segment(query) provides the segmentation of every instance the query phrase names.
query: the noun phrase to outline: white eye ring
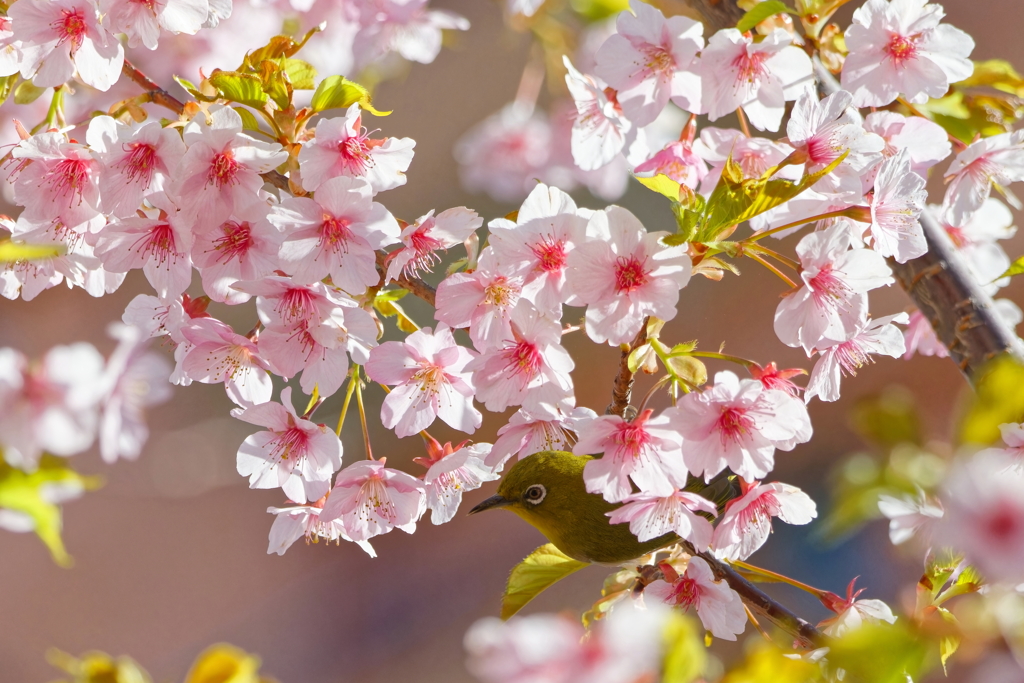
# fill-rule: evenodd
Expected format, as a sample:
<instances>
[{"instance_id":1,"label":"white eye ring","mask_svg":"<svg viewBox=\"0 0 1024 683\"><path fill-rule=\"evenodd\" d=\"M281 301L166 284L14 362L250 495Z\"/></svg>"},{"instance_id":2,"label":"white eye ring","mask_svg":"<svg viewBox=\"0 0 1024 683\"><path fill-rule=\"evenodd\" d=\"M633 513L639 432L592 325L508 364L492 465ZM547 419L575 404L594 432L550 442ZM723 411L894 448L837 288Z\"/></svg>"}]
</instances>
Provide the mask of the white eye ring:
<instances>
[{"instance_id":1,"label":"white eye ring","mask_svg":"<svg viewBox=\"0 0 1024 683\"><path fill-rule=\"evenodd\" d=\"M524 493L524 498L529 504L538 505L545 499L547 491L543 485L539 484L529 486Z\"/></svg>"}]
</instances>

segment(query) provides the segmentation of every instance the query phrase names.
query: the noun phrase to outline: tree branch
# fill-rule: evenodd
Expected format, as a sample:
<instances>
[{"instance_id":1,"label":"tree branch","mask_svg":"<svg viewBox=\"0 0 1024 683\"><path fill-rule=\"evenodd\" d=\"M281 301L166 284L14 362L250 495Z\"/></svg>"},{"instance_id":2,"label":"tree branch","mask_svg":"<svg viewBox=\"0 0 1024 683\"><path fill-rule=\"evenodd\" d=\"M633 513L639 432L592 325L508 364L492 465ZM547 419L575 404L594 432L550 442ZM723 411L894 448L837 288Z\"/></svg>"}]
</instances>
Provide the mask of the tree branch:
<instances>
[{"instance_id":1,"label":"tree branch","mask_svg":"<svg viewBox=\"0 0 1024 683\"><path fill-rule=\"evenodd\" d=\"M142 88L150 98L153 103L163 106L173 111L180 116L184 111L185 105L153 81L125 58L123 64L122 73Z\"/></svg>"},{"instance_id":2,"label":"tree branch","mask_svg":"<svg viewBox=\"0 0 1024 683\"><path fill-rule=\"evenodd\" d=\"M624 417L631 398L631 392L634 381L634 373L628 368L628 359L633 350L647 342L647 328L650 317L645 317L639 332L629 345L622 345L619 370L613 382L612 403L606 408L606 414L612 414Z\"/></svg>"},{"instance_id":3,"label":"tree branch","mask_svg":"<svg viewBox=\"0 0 1024 683\"><path fill-rule=\"evenodd\" d=\"M410 278L401 273L396 281L399 286L425 301L432 306L436 306L435 302L436 294L435 288L418 278ZM378 271L383 279L387 271L387 253L382 251L376 251L376 263Z\"/></svg>"}]
</instances>

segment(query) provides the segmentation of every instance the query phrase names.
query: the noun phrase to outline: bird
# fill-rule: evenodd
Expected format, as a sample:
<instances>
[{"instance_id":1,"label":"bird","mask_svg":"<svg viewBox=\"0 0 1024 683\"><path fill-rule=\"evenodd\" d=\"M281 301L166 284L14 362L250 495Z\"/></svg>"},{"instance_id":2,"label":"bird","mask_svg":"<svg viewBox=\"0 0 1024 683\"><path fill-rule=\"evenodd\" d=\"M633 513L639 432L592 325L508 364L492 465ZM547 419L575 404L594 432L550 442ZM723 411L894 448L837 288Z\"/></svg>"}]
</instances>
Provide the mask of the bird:
<instances>
[{"instance_id":1,"label":"bird","mask_svg":"<svg viewBox=\"0 0 1024 683\"><path fill-rule=\"evenodd\" d=\"M581 562L608 565L619 565L679 541L679 537L672 532L641 543L626 524L611 524L606 514L621 505L607 502L600 494L587 493L583 477L584 466L594 458L589 455L577 455L564 451L543 451L524 458L511 467L499 486L497 494L485 500L470 510L469 515L497 508L508 509L536 528L565 555Z\"/></svg>"}]
</instances>

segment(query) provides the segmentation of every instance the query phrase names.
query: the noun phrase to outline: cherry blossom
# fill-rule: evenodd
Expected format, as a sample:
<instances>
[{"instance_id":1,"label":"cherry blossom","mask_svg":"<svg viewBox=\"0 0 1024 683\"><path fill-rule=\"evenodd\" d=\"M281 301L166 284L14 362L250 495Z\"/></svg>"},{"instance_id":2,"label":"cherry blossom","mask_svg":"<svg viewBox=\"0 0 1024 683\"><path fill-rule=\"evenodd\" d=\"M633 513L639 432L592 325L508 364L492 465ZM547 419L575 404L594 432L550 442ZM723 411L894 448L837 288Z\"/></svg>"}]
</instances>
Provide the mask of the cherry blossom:
<instances>
[{"instance_id":1,"label":"cherry blossom","mask_svg":"<svg viewBox=\"0 0 1024 683\"><path fill-rule=\"evenodd\" d=\"M845 338L867 314L867 291L892 284L891 271L881 255L869 249L849 249L852 235L845 225L837 224L825 230L811 233L802 238L796 249L800 261L803 286L782 299L775 313L775 331L781 341L792 347L802 346L807 353L819 346L823 340L840 340Z\"/></svg>"},{"instance_id":2,"label":"cherry blossom","mask_svg":"<svg viewBox=\"0 0 1024 683\"><path fill-rule=\"evenodd\" d=\"M908 360L916 353L926 356L934 356L940 358L945 358L949 356L949 352L945 345L939 340L930 322L919 310L915 309L909 315L907 326L903 333L906 349L902 358Z\"/></svg>"},{"instance_id":3,"label":"cherry blossom","mask_svg":"<svg viewBox=\"0 0 1024 683\"><path fill-rule=\"evenodd\" d=\"M355 34L353 50L357 57L357 69L361 68L393 52L408 60L428 64L434 61L441 49L442 30L469 30L470 24L464 17L446 10L427 9L427 0L354 0L359 12L360 31Z\"/></svg>"},{"instance_id":4,"label":"cherry blossom","mask_svg":"<svg viewBox=\"0 0 1024 683\"><path fill-rule=\"evenodd\" d=\"M673 533L690 542L699 553L706 550L710 545L714 529L709 521L696 513L700 511L716 516L717 508L715 504L697 494L684 491L676 491L666 496L641 492L627 496L622 506L606 514L612 524L629 523L631 532L643 543L666 534Z\"/></svg>"},{"instance_id":5,"label":"cherry blossom","mask_svg":"<svg viewBox=\"0 0 1024 683\"><path fill-rule=\"evenodd\" d=\"M483 221L475 211L461 207L446 210L435 216L432 210L402 230L400 238L403 247L388 254L388 266L385 284L392 282L403 274L408 277L416 277L422 272L431 272L432 268L441 260L438 251L448 249L466 241L482 226Z\"/></svg>"},{"instance_id":6,"label":"cherry blossom","mask_svg":"<svg viewBox=\"0 0 1024 683\"><path fill-rule=\"evenodd\" d=\"M917 534L927 543L931 541L934 524L944 516L942 504L937 500L928 496L920 489L915 497L904 495L900 497L885 495L879 495L878 508L880 513L889 519L889 534L891 542L895 545L901 545Z\"/></svg>"},{"instance_id":7,"label":"cherry blossom","mask_svg":"<svg viewBox=\"0 0 1024 683\"><path fill-rule=\"evenodd\" d=\"M894 323L906 324L910 318L905 312L872 320L862 320L847 340L817 349L821 356L812 370L805 393L805 401L809 402L812 397L818 396L821 401L838 401L841 377L845 375L856 375L856 371L866 364L873 363L872 355L885 355L895 358L902 356L906 350L903 336Z\"/></svg>"},{"instance_id":8,"label":"cherry blossom","mask_svg":"<svg viewBox=\"0 0 1024 683\"><path fill-rule=\"evenodd\" d=\"M567 72L565 80L575 104L577 114L572 125L571 148L574 161L579 168L585 171L592 171L607 165L623 150L627 143L627 137L633 130L632 124L624 115L612 91L594 78L580 73L572 64L567 56L562 56Z\"/></svg>"},{"instance_id":9,"label":"cherry blossom","mask_svg":"<svg viewBox=\"0 0 1024 683\"><path fill-rule=\"evenodd\" d=\"M797 100L787 125L788 142L806 162L806 171L813 172L822 170L846 153L843 165L859 173L879 160L885 143L881 137L865 130L859 115L851 106L852 96L848 92L841 90L819 101L814 92L806 91Z\"/></svg>"},{"instance_id":10,"label":"cherry blossom","mask_svg":"<svg viewBox=\"0 0 1024 683\"><path fill-rule=\"evenodd\" d=\"M553 412L562 408L569 409L573 403L573 387L570 373L575 366L572 358L561 345L562 328L558 322L544 317L528 302L522 301L513 311L510 321L511 335L503 340L502 345L484 350L465 366L466 371L472 373L476 396L491 412L499 412L517 404L529 411Z\"/></svg>"},{"instance_id":11,"label":"cherry blossom","mask_svg":"<svg viewBox=\"0 0 1024 683\"><path fill-rule=\"evenodd\" d=\"M576 407L566 411L560 410L553 415L542 412L536 415L522 409L513 414L508 423L497 430L497 438L484 462L487 466L499 470L513 455L521 459L538 452L549 450L571 450L580 426L597 417L594 411L585 407Z\"/></svg>"},{"instance_id":12,"label":"cherry blossom","mask_svg":"<svg viewBox=\"0 0 1024 683\"><path fill-rule=\"evenodd\" d=\"M244 206L257 196L264 183L260 175L283 163L289 157L279 144L260 141L244 134L240 115L233 108L213 106L207 119L201 116L189 122L183 129L183 138L188 149L174 173L170 192L180 204L183 214L194 220L199 228L217 226L229 218L235 209Z\"/></svg>"},{"instance_id":13,"label":"cherry blossom","mask_svg":"<svg viewBox=\"0 0 1024 683\"><path fill-rule=\"evenodd\" d=\"M86 450L94 441L97 425L97 405L103 393L103 358L91 344L82 342L67 346L56 346L50 349L39 363L31 363L15 349L0 348L0 441L3 445L3 457L8 463L26 470L34 470L43 451L60 456L71 456Z\"/></svg>"},{"instance_id":14,"label":"cherry blossom","mask_svg":"<svg viewBox=\"0 0 1024 683\"><path fill-rule=\"evenodd\" d=\"M168 380L171 368L165 357L147 350L150 338L144 329L115 322L108 327L108 333L117 340L118 344L104 368L104 392L102 413L98 427L100 453L104 461L110 463L122 458L134 460L138 457L149 435L145 417L145 409L166 401L172 396Z\"/></svg>"},{"instance_id":15,"label":"cherry blossom","mask_svg":"<svg viewBox=\"0 0 1024 683\"><path fill-rule=\"evenodd\" d=\"M337 177L319 184L315 199L288 197L273 211L270 220L286 234L280 253L281 264L297 283L314 283L329 275L334 285L354 295L361 295L368 287L378 284L380 277L377 272L374 251L399 241L400 229L397 221L383 205L372 201L372 190L368 183L358 178Z\"/></svg>"},{"instance_id":16,"label":"cherry blossom","mask_svg":"<svg viewBox=\"0 0 1024 683\"><path fill-rule=\"evenodd\" d=\"M257 308L261 323L268 328L282 328L303 330L309 333L322 344L333 347L337 346L339 333L343 333L345 311L338 309L355 308L359 305L350 297L319 282L302 285L297 283L291 278L274 275L255 281L237 282L233 288L256 296Z\"/></svg>"},{"instance_id":17,"label":"cherry blossom","mask_svg":"<svg viewBox=\"0 0 1024 683\"><path fill-rule=\"evenodd\" d=\"M429 468L424 477L424 484L426 488L426 506L431 512L431 522L436 525L447 523L453 519L461 503L464 492L477 489L485 482L499 479L500 475L485 463L492 445L484 443L468 445L464 443L454 448L449 443L442 447L436 440L428 441L428 451L431 457L426 459L429 463Z\"/></svg>"},{"instance_id":18,"label":"cherry blossom","mask_svg":"<svg viewBox=\"0 0 1024 683\"><path fill-rule=\"evenodd\" d=\"M569 254L586 239L587 222L570 196L557 188L538 183L521 206L514 221L504 218L489 221L490 234L489 241L494 257L502 270L508 274L524 277L522 295L533 303L541 312L560 318L562 304L572 302L572 296L566 283Z\"/></svg>"},{"instance_id":19,"label":"cherry blossom","mask_svg":"<svg viewBox=\"0 0 1024 683\"><path fill-rule=\"evenodd\" d=\"M654 121L671 99L682 108L696 113L700 112L701 81L696 71L696 55L704 46L703 25L686 17L676 16L666 19L660 10L637 0L630 0L630 12L622 11L616 21L617 32L608 38L596 54L595 74L616 90L618 100L626 117L638 126L644 126Z\"/></svg>"},{"instance_id":20,"label":"cherry blossom","mask_svg":"<svg viewBox=\"0 0 1024 683\"><path fill-rule=\"evenodd\" d=\"M209 384L224 383L228 397L238 405L244 408L271 401L272 385L266 361L262 358L255 344L248 338L238 334L221 321L211 318L196 318L181 329L181 334L193 345L181 361L182 370L191 380Z\"/></svg>"},{"instance_id":21,"label":"cherry blossom","mask_svg":"<svg viewBox=\"0 0 1024 683\"><path fill-rule=\"evenodd\" d=\"M970 214L963 223L951 224L948 220L944 220L940 207L933 206L929 207L961 254L976 277L978 284L994 295L999 289L1009 283L1009 278L999 278L1011 265L1011 259L996 241L1012 238L1016 232L1013 215L1003 203L996 199L989 197L978 210Z\"/></svg>"},{"instance_id":22,"label":"cherry blossom","mask_svg":"<svg viewBox=\"0 0 1024 683\"><path fill-rule=\"evenodd\" d=\"M882 137L885 143L882 154L888 157L894 156L901 149L907 149L910 156L912 171L925 178L929 169L950 155L952 148L948 135L942 127L927 119L917 116L906 117L898 113L886 111L877 111L867 115L864 121L864 129Z\"/></svg>"},{"instance_id":23,"label":"cherry blossom","mask_svg":"<svg viewBox=\"0 0 1024 683\"><path fill-rule=\"evenodd\" d=\"M728 158L738 165L745 178L759 178L771 168L778 165L794 151L788 144L758 137L748 137L738 130L712 127L704 127L693 146L694 153L713 166L702 181L700 189L703 194L709 195L718 182L722 171ZM787 166L780 170L778 177L793 180L799 179L801 171L799 166Z\"/></svg>"},{"instance_id":24,"label":"cherry blossom","mask_svg":"<svg viewBox=\"0 0 1024 683\"><path fill-rule=\"evenodd\" d=\"M787 524L801 525L810 523L817 515L816 505L808 495L796 487L781 483L761 484L757 482L750 484L743 483L744 494L740 497L730 500L715 529L712 543L716 557L732 561L747 559L766 542L772 530L771 519L777 517Z\"/></svg>"},{"instance_id":25,"label":"cherry blossom","mask_svg":"<svg viewBox=\"0 0 1024 683\"><path fill-rule=\"evenodd\" d=\"M104 7L113 32L124 33L128 38L128 46L134 48L142 45L151 50L156 50L161 29L173 33L181 33L193 35L199 31L207 20L211 10L209 0L162 0L158 2L141 2L137 0L107 0Z\"/></svg>"},{"instance_id":26,"label":"cherry blossom","mask_svg":"<svg viewBox=\"0 0 1024 683\"><path fill-rule=\"evenodd\" d=\"M904 149L895 156L887 159L881 164L874 182L874 191L871 203L871 222L869 230L872 248L883 256L892 256L899 264L927 253L927 246L919 220L926 200L925 180L911 170L909 152Z\"/></svg>"},{"instance_id":27,"label":"cherry blossom","mask_svg":"<svg viewBox=\"0 0 1024 683\"><path fill-rule=\"evenodd\" d=\"M322 540L328 542L353 541L346 532L340 520L336 519L330 522L321 522L320 515L322 508L314 505L300 505L283 508L269 507L266 512L276 515L269 534L268 554L283 555L294 542L304 536L308 542ZM377 555L368 541L358 541L357 544L374 559Z\"/></svg>"},{"instance_id":28,"label":"cherry blossom","mask_svg":"<svg viewBox=\"0 0 1024 683\"><path fill-rule=\"evenodd\" d=\"M813 85L811 60L804 51L792 45L792 38L785 30L777 29L758 42L733 27L719 31L710 38L707 47L701 52L700 67L703 91L703 107L710 121L714 121L742 107L752 125L759 130L778 131L785 109L785 102L796 99L800 93Z\"/></svg>"},{"instance_id":29,"label":"cherry blossom","mask_svg":"<svg viewBox=\"0 0 1024 683\"><path fill-rule=\"evenodd\" d=\"M858 600L857 597L862 593L864 588L854 592L855 578L848 586L846 599L831 593L826 593L820 600L837 615L824 620L818 624L825 634L834 637L839 637L858 628L864 623L881 622L894 623L896 619L891 610L883 601L875 599Z\"/></svg>"},{"instance_id":30,"label":"cherry blossom","mask_svg":"<svg viewBox=\"0 0 1024 683\"><path fill-rule=\"evenodd\" d=\"M774 361L766 366L762 368L756 365L750 366L748 370L753 378L759 381L765 389L776 389L796 398L803 389L793 383L790 378L807 373L803 368L779 369Z\"/></svg>"},{"instance_id":31,"label":"cherry blossom","mask_svg":"<svg viewBox=\"0 0 1024 683\"><path fill-rule=\"evenodd\" d=\"M686 485L687 475L681 451L681 441L665 414L653 418L653 410L648 409L629 422L616 415L603 415L578 424L577 440L572 452L579 454L605 454L585 464L583 476L587 491L591 493L600 493L608 502L622 502L633 493L630 480L643 492L661 498L671 497L676 489Z\"/></svg>"},{"instance_id":32,"label":"cherry blossom","mask_svg":"<svg viewBox=\"0 0 1024 683\"><path fill-rule=\"evenodd\" d=\"M282 389L280 403L271 401L250 407L233 414L237 419L266 428L246 438L237 452L237 470L240 475L249 477L250 489L280 488L290 500L300 503L317 500L329 492L331 478L341 465L343 451L340 439L328 428L297 415L291 400L291 387Z\"/></svg>"},{"instance_id":33,"label":"cherry blossom","mask_svg":"<svg viewBox=\"0 0 1024 683\"><path fill-rule=\"evenodd\" d=\"M248 301L253 296L232 286L241 281L257 280L272 274L280 265L278 256L284 236L269 218L271 207L264 201L256 199L242 207L236 207L231 218L218 226L196 233L192 249L192 261L201 272L204 290L212 300L231 304L239 304Z\"/></svg>"},{"instance_id":34,"label":"cherry blossom","mask_svg":"<svg viewBox=\"0 0 1024 683\"><path fill-rule=\"evenodd\" d=\"M1020 583L1024 578L1024 473L1019 466L1019 459L997 449L988 449L966 460L954 463L947 474L942 498L945 514L935 533L935 538L944 545L950 545L965 554L968 562L977 566L983 575L993 580Z\"/></svg>"},{"instance_id":35,"label":"cherry blossom","mask_svg":"<svg viewBox=\"0 0 1024 683\"><path fill-rule=\"evenodd\" d=\"M974 47L974 41L965 33L947 24L939 24L945 13L940 5L929 4L926 0L868 0L853 13L852 23L845 33L846 46L849 52L843 65L841 80L843 88L853 93L854 103L857 107L883 106L892 102L901 94L911 102L919 104L945 95L950 84L966 79L973 73L973 65L968 58Z\"/></svg>"},{"instance_id":36,"label":"cherry blossom","mask_svg":"<svg viewBox=\"0 0 1024 683\"><path fill-rule=\"evenodd\" d=\"M986 451L997 451L1017 461L1016 467L1024 466L1024 423L1003 423L999 427L1004 447L996 447L992 449L986 449Z\"/></svg>"},{"instance_id":37,"label":"cherry blossom","mask_svg":"<svg viewBox=\"0 0 1024 683\"><path fill-rule=\"evenodd\" d=\"M110 224L96 237L96 253L102 260L105 269L116 272L126 272L132 269L141 268L160 298L164 299L176 297L185 291L191 282L192 270L191 252L193 239L188 220L164 193L156 193L147 199L155 208L148 212L146 217L127 218Z\"/></svg>"},{"instance_id":38,"label":"cherry blossom","mask_svg":"<svg viewBox=\"0 0 1024 683\"><path fill-rule=\"evenodd\" d=\"M417 522L426 510L426 497L423 483L409 474L387 467L383 459L379 461L367 460L357 462L344 468L338 473L334 485L320 515L321 524L339 519L348 535L355 541L364 541L397 528L409 533L414 533Z\"/></svg>"},{"instance_id":39,"label":"cherry blossom","mask_svg":"<svg viewBox=\"0 0 1024 683\"><path fill-rule=\"evenodd\" d=\"M691 189L696 190L708 172L707 166L703 159L694 152L689 142L677 140L669 143L648 160L636 166L634 173L639 174L664 175Z\"/></svg>"},{"instance_id":40,"label":"cherry blossom","mask_svg":"<svg viewBox=\"0 0 1024 683\"><path fill-rule=\"evenodd\" d=\"M119 79L124 57L123 49L119 41L101 24L97 4L91 0L27 0L19 5L12 4L8 13L20 44L22 77L33 81L34 85L41 88L61 86L76 74L85 84L105 92Z\"/></svg>"},{"instance_id":41,"label":"cherry blossom","mask_svg":"<svg viewBox=\"0 0 1024 683\"><path fill-rule=\"evenodd\" d=\"M723 371L716 374L712 388L685 395L674 408L666 410L669 421L683 439L683 457L690 472L696 476L704 475L706 482L727 467L747 481L753 481L765 476L773 467L775 449L790 451L796 444L808 441L812 432L808 414L802 402L780 390L765 390L759 381L750 379L740 380L733 372Z\"/></svg>"},{"instance_id":42,"label":"cherry blossom","mask_svg":"<svg viewBox=\"0 0 1024 683\"><path fill-rule=\"evenodd\" d=\"M979 210L990 195L993 184L1001 187L1016 181L1024 180L1024 129L979 139L955 156L945 174L948 184L944 201L947 220L955 225L964 223L972 213Z\"/></svg>"},{"instance_id":43,"label":"cherry blossom","mask_svg":"<svg viewBox=\"0 0 1024 683\"><path fill-rule=\"evenodd\" d=\"M477 349L481 351L502 347L506 339L512 338L511 315L521 297L523 282L521 277L509 276L506 269L500 268L489 247L481 253L477 268L471 273L454 273L441 282L437 288L435 318L453 328L469 328L470 337Z\"/></svg>"},{"instance_id":44,"label":"cherry blossom","mask_svg":"<svg viewBox=\"0 0 1024 683\"><path fill-rule=\"evenodd\" d=\"M172 172L181 161L186 149L179 132L175 129L162 127L159 122L151 121L136 127L127 126L108 116L97 116L90 121L86 136L89 146L102 169L97 175L103 212L122 218L134 216L144 198L153 193L164 190ZM144 7L145 3L133 3Z\"/></svg>"},{"instance_id":45,"label":"cherry blossom","mask_svg":"<svg viewBox=\"0 0 1024 683\"><path fill-rule=\"evenodd\" d=\"M366 374L374 381L395 387L385 399L381 409L382 424L400 437L410 436L430 426L437 417L455 429L472 434L482 423L482 415L473 405L474 389L467 366L474 356L469 350L457 345L450 329L441 322L434 331L427 327L409 335L404 342L389 341L373 349L365 366Z\"/></svg>"},{"instance_id":46,"label":"cherry blossom","mask_svg":"<svg viewBox=\"0 0 1024 683\"><path fill-rule=\"evenodd\" d=\"M303 145L298 156L302 184L307 190L314 191L326 180L340 176L363 178L368 182L374 194L404 185L406 181L405 173L408 169L414 155L415 141L409 138L372 138L362 125L362 115L359 104L351 104L343 117L321 119L317 125L314 137Z\"/></svg>"},{"instance_id":47,"label":"cherry blossom","mask_svg":"<svg viewBox=\"0 0 1024 683\"><path fill-rule=\"evenodd\" d=\"M678 575L666 564L659 565L667 575L665 580L656 581L644 588L644 595L669 605L687 610L694 607L705 629L717 638L734 641L745 629L747 618L742 601L738 594L724 582L716 581L708 563L699 557L690 557L684 574Z\"/></svg>"},{"instance_id":48,"label":"cherry blossom","mask_svg":"<svg viewBox=\"0 0 1024 683\"><path fill-rule=\"evenodd\" d=\"M612 206L604 210L595 212L587 225L586 240L570 253L568 259L568 285L578 301L588 305L586 316L587 335L597 343L606 342L613 345L629 342L637 333L647 315L670 321L675 316L680 287L686 286L691 274L691 264L684 245L668 247L660 240L667 235L663 232L648 233L634 215L622 207Z\"/></svg>"}]
</instances>

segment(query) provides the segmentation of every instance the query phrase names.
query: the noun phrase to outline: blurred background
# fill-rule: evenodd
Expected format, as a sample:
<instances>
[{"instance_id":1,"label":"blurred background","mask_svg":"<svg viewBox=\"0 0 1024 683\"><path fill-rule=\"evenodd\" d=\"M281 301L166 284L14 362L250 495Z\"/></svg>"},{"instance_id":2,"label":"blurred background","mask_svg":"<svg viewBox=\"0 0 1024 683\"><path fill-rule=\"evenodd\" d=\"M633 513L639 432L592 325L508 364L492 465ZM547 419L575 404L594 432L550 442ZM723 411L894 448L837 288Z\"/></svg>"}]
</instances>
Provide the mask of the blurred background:
<instances>
[{"instance_id":1,"label":"blurred background","mask_svg":"<svg viewBox=\"0 0 1024 683\"><path fill-rule=\"evenodd\" d=\"M39 540L28 534L0 533L0 683L44 682L58 676L44 658L49 646L76 654L92 649L133 656L159 681L180 680L196 654L212 642L227 641L262 656L265 672L285 683L471 680L463 665L462 636L473 620L496 613L509 569L543 541L542 536L510 513L469 516L435 528L426 517L414 536L396 531L372 542L380 556L373 560L356 546L294 545L284 557L266 554L270 506L284 503L279 491L252 491L235 471L235 451L252 427L232 419L222 387L196 384L175 390L173 399L149 413L152 436L139 461L103 466L95 452L76 457L76 468L105 478L105 487L65 506L65 538L75 566L58 569ZM430 210L469 205L489 221L518 207L462 191L451 150L462 133L513 99L528 54L529 36L504 28L499 3L482 0L435 0L431 6L457 11L473 23L431 66L413 65L405 77L381 85L374 104L395 114L366 124L390 136L415 138L417 146L407 185L382 196L393 214L410 221ZM816 438L788 453L778 453L774 478L807 489L823 511L829 508L828 478L835 465L863 445L849 427L850 410L858 401L896 385L905 386L923 408L927 436L946 439L967 385L950 360L918 357L908 361L884 358L843 383L843 400L810 405ZM784 367L811 367L805 357L777 341L771 326L781 286L773 276L750 262L739 279L729 275L719 284L697 277L681 294L678 315L661 337L674 342L698 339L706 350L725 343L727 352ZM904 554L890 546L883 523L875 523L837 545L817 540L815 525L791 528L779 523L771 540L752 562L837 593L856 575L867 596L899 604L920 572L920 553ZM30 303L0 300L0 343L36 356L52 345L86 339L108 354L113 345L104 331L136 293L149 290L137 271L116 294L95 300L81 290L51 289ZM1003 58L1024 65L1017 0L946 0L947 21L976 37L975 59ZM565 342L578 364L574 377L579 403L601 412L608 403L619 351L573 334ZM526 611L582 610L596 599L607 570L593 567L572 576L531 604ZM373 449L391 465L417 472L410 459L422 451L419 438L399 440L376 425ZM635 185L621 201L652 229L671 228L665 201ZM769 590L812 622L826 615L814 599L786 587ZM910 306L904 293L895 287L871 293L873 315L893 314ZM351 418L344 437L347 463L364 456L359 432ZM255 311L247 305L221 315L239 329L251 328ZM490 441L508 416L488 414L475 440ZM322 406L316 416L327 423L337 418L340 396ZM430 313L409 298L404 302L415 319L425 325ZM370 389L370 416L376 424L382 392ZM441 440L461 438L438 422L431 431ZM467 496L466 507L491 494L495 483ZM596 208L605 204L581 191L575 194L579 204ZM1024 238L1004 244L1012 258L1024 253ZM1020 281L1001 293L1024 305ZM933 202L941 200L941 178L932 181ZM849 22L849 9L837 19L843 27Z\"/></svg>"}]
</instances>

